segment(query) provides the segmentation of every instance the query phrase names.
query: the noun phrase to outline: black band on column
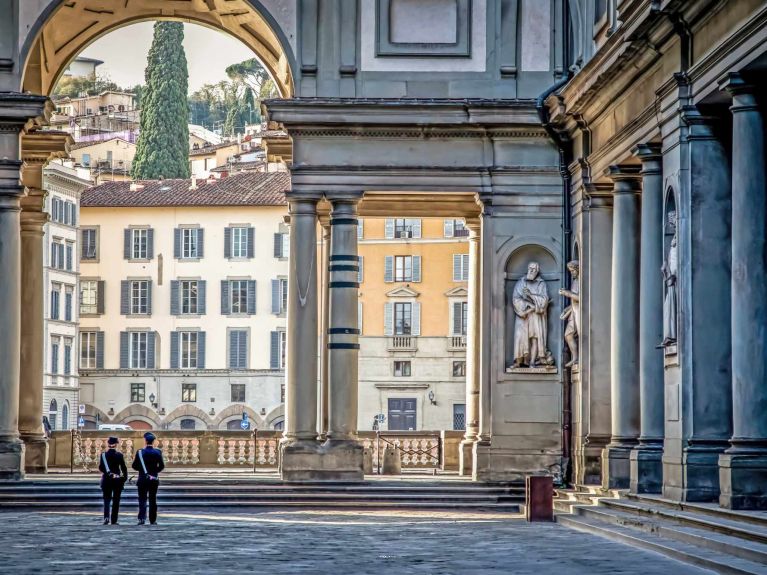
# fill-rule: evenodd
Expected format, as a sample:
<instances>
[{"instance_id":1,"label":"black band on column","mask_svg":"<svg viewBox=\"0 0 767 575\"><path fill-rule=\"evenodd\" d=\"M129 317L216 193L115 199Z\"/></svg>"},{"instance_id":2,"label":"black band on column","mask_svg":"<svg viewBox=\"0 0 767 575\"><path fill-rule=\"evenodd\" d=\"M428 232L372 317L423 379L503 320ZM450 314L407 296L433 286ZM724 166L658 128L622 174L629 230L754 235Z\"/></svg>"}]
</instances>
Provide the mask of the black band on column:
<instances>
[{"instance_id":1,"label":"black band on column","mask_svg":"<svg viewBox=\"0 0 767 575\"><path fill-rule=\"evenodd\" d=\"M330 342L332 343L328 343L328 349L338 349L359 350L360 348L360 344L348 343L336 343Z\"/></svg>"},{"instance_id":2,"label":"black band on column","mask_svg":"<svg viewBox=\"0 0 767 575\"><path fill-rule=\"evenodd\" d=\"M356 328L351 328L335 327L328 329L328 335L336 335L338 334L343 335L360 335L360 330Z\"/></svg>"},{"instance_id":3,"label":"black band on column","mask_svg":"<svg viewBox=\"0 0 767 575\"><path fill-rule=\"evenodd\" d=\"M334 218L332 216L329 222L330 226L337 225L352 225L357 226L359 222L357 218Z\"/></svg>"},{"instance_id":4,"label":"black band on column","mask_svg":"<svg viewBox=\"0 0 767 575\"><path fill-rule=\"evenodd\" d=\"M346 271L359 272L359 266L353 265L332 265L328 267L330 272L337 271Z\"/></svg>"},{"instance_id":5,"label":"black band on column","mask_svg":"<svg viewBox=\"0 0 767 575\"><path fill-rule=\"evenodd\" d=\"M338 261L351 261L357 263L359 262L359 256L353 255L329 255L329 262Z\"/></svg>"},{"instance_id":6,"label":"black band on column","mask_svg":"<svg viewBox=\"0 0 767 575\"><path fill-rule=\"evenodd\" d=\"M359 288L359 282L336 281L332 281L328 284L330 288Z\"/></svg>"}]
</instances>

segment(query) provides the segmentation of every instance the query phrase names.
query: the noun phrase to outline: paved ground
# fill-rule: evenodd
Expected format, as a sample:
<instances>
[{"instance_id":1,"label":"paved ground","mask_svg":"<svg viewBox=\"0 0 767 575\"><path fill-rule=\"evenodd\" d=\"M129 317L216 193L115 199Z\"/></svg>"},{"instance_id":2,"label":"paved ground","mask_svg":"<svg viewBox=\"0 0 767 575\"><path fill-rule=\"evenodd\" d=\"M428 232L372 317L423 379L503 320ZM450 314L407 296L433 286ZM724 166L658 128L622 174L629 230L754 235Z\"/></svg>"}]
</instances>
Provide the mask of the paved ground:
<instances>
[{"instance_id":1,"label":"paved ground","mask_svg":"<svg viewBox=\"0 0 767 575\"><path fill-rule=\"evenodd\" d=\"M400 514L388 512L268 512L253 514L205 514L187 513L161 514L158 526L135 526L134 509L129 509L119 526L101 526L99 514L63 512L0 513L0 572L9 575L40 573L73 574L107 573L113 575L133 572L141 575L210 574L385 574L389 575L436 574L483 575L487 574L584 575L612 574L683 575L710 573L657 555L554 524L527 524L518 517L438 513Z\"/></svg>"}]
</instances>

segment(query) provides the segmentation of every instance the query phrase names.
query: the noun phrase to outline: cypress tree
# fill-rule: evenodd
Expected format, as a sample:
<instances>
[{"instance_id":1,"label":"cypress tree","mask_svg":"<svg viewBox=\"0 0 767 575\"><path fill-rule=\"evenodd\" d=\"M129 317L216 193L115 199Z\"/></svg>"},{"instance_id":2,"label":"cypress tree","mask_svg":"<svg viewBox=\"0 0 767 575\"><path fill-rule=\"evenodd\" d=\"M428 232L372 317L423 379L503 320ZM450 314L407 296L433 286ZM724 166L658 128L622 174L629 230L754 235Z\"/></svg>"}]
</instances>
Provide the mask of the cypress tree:
<instances>
[{"instance_id":1,"label":"cypress tree","mask_svg":"<svg viewBox=\"0 0 767 575\"><path fill-rule=\"evenodd\" d=\"M188 123L189 109L187 97L188 85L188 73L186 57L182 43L184 35L182 22L163 21L155 23L153 40L145 71L146 88L142 94L142 106L139 136L136 153L132 166L131 173L132 179L189 178L189 142Z\"/></svg>"}]
</instances>

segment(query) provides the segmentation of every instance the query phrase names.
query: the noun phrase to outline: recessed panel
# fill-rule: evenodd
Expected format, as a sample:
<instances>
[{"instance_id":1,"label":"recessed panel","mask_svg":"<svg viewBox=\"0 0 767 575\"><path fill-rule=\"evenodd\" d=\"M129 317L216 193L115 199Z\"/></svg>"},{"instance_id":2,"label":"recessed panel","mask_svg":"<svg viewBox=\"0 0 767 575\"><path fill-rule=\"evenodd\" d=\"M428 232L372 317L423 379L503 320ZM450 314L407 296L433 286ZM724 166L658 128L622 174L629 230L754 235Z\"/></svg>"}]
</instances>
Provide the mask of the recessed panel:
<instances>
[{"instance_id":1,"label":"recessed panel","mask_svg":"<svg viewBox=\"0 0 767 575\"><path fill-rule=\"evenodd\" d=\"M389 24L390 42L394 44L408 43L413 44L456 44L458 40L458 11L457 0L390 0Z\"/></svg>"}]
</instances>

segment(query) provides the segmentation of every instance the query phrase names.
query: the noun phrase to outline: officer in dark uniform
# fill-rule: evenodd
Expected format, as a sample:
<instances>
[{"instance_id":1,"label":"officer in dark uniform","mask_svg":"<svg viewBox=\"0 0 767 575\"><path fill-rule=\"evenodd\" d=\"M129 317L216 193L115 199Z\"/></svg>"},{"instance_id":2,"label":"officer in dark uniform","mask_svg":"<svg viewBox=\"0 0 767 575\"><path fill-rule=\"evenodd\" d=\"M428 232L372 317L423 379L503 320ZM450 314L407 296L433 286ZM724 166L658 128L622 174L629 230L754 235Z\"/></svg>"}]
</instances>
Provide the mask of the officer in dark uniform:
<instances>
[{"instance_id":1,"label":"officer in dark uniform","mask_svg":"<svg viewBox=\"0 0 767 575\"><path fill-rule=\"evenodd\" d=\"M100 455L99 469L102 473L100 485L103 494L104 510L103 525L110 524L110 502L111 504L111 524L117 524L121 495L125 481L127 480L128 474L123 454L116 449L119 442L118 437L109 437L107 443L109 448Z\"/></svg>"},{"instance_id":2,"label":"officer in dark uniform","mask_svg":"<svg viewBox=\"0 0 767 575\"><path fill-rule=\"evenodd\" d=\"M156 498L159 485L159 474L165 467L161 451L153 446L156 437L150 432L144 433L145 447L137 451L132 466L139 474L137 484L139 499L138 525L144 525L147 517L147 498L149 502L149 523L155 526L157 517L157 503Z\"/></svg>"}]
</instances>

